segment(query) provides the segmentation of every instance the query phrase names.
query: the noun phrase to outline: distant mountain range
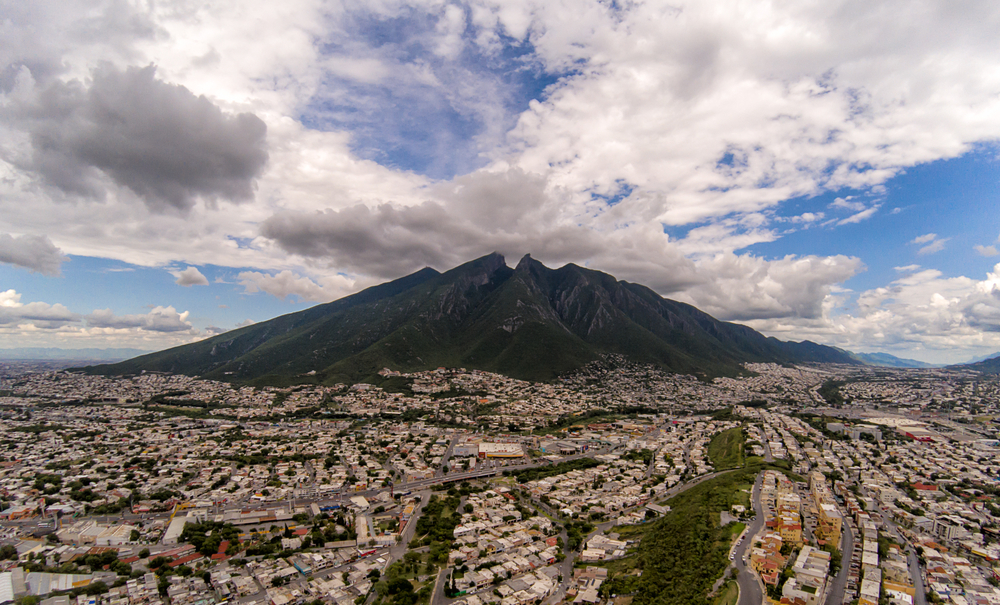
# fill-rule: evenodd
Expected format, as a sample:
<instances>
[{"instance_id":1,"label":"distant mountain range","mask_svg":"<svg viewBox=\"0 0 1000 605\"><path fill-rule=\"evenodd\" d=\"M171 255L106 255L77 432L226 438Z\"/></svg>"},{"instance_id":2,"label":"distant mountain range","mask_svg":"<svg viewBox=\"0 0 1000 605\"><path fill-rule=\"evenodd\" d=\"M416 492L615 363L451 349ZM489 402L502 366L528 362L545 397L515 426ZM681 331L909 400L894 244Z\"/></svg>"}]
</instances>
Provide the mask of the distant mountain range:
<instances>
[{"instance_id":1,"label":"distant mountain range","mask_svg":"<svg viewBox=\"0 0 1000 605\"><path fill-rule=\"evenodd\" d=\"M938 365L911 359L900 358L886 353L855 353L848 351L844 352L864 364L870 366L900 368L928 368L943 367Z\"/></svg>"},{"instance_id":2,"label":"distant mountain range","mask_svg":"<svg viewBox=\"0 0 1000 605\"><path fill-rule=\"evenodd\" d=\"M326 304L228 332L203 341L147 355L119 363L88 368L93 373L122 375L148 371L172 372L253 384L332 383L373 379L383 367L409 372L444 366L488 370L523 379L548 380L611 354L673 371L705 376L734 375L742 371L743 362L811 362L862 363L844 351L810 342L786 342L764 336L746 326L718 321L695 307L661 297L648 288L571 264L552 270L526 255L512 270L500 254L490 254L443 273L429 268Z\"/></svg>"},{"instance_id":3,"label":"distant mountain range","mask_svg":"<svg viewBox=\"0 0 1000 605\"><path fill-rule=\"evenodd\" d=\"M953 367L981 372L988 374L1000 374L1000 354L994 354L978 361L960 365Z\"/></svg>"},{"instance_id":4,"label":"distant mountain range","mask_svg":"<svg viewBox=\"0 0 1000 605\"><path fill-rule=\"evenodd\" d=\"M63 361L119 361L150 353L146 350L127 348L114 348L108 349L92 348L74 349L52 348L8 348L0 350L0 360L21 361L48 361L52 360Z\"/></svg>"},{"instance_id":5,"label":"distant mountain range","mask_svg":"<svg viewBox=\"0 0 1000 605\"><path fill-rule=\"evenodd\" d=\"M995 359L1000 357L1000 352L995 352L989 354L972 358L962 364L963 365L975 364L977 363Z\"/></svg>"}]
</instances>

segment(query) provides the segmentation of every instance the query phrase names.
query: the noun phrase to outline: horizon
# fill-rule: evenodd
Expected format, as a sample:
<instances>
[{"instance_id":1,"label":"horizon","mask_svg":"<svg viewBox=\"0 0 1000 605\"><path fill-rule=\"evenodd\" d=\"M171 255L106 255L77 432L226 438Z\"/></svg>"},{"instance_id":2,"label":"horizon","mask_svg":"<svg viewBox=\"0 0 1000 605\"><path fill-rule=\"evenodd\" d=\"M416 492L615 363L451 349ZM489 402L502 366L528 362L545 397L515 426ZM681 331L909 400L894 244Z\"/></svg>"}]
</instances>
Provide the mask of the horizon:
<instances>
[{"instance_id":1,"label":"horizon","mask_svg":"<svg viewBox=\"0 0 1000 605\"><path fill-rule=\"evenodd\" d=\"M770 336L941 364L958 363L1000 351L1000 53L995 43L1000 7L984 1L962 5L927 0L902 10L843 2L822 5L748 6L726 0L669 7L584 1L342 4L297 0L278 11L266 3L217 3L210 6L68 4L48 0L10 8L0 89L0 171L0 347L165 349L331 301L429 266L441 271L493 251L558 267L572 263L649 287L661 295Z\"/></svg>"},{"instance_id":2,"label":"horizon","mask_svg":"<svg viewBox=\"0 0 1000 605\"><path fill-rule=\"evenodd\" d=\"M128 348L94 348L86 347L72 348L50 347L22 347L6 348L0 347L0 360L17 361L29 361L36 358L22 357L2 357L5 353L16 351L51 351L64 352L68 354L76 352L89 351L109 352L114 351L128 351L135 354L128 357L105 357L107 361L125 360L158 352L171 348L147 350ZM931 364L931 366L944 368L954 365L963 365L991 359L1000 355L1000 351L949 364ZM476 262L495 255L503 259L504 266L513 269L526 258L532 258L530 252L523 255L512 268L508 263L506 257L496 251L479 258L470 260L462 265ZM83 360L89 359L82 356L70 356L62 357L55 356L48 358L38 358L39 361L45 360L60 361ZM413 275L425 271L430 270L440 275L458 267L440 270L430 266L426 266L408 275ZM853 354L865 356L883 354L875 351L847 351ZM903 362L918 361L900 357L887 354L891 357ZM573 263L567 263L556 269L571 265L578 266ZM376 284L368 287L373 288L383 284ZM219 337L229 331L214 335ZM349 297L353 294L348 294L341 298ZM403 275L400 279L407 277Z\"/></svg>"}]
</instances>

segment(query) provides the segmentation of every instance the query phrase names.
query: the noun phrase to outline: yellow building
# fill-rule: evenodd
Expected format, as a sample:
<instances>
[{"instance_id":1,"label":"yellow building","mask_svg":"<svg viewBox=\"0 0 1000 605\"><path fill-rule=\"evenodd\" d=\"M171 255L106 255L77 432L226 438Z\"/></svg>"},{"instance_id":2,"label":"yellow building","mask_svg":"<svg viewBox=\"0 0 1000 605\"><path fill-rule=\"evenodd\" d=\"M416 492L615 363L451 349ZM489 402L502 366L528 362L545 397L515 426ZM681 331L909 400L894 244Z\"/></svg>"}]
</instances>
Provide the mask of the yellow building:
<instances>
[{"instance_id":1,"label":"yellow building","mask_svg":"<svg viewBox=\"0 0 1000 605\"><path fill-rule=\"evenodd\" d=\"M798 513L782 513L778 518L778 524L776 528L783 541L798 546L802 545L802 528L800 518Z\"/></svg>"},{"instance_id":2,"label":"yellow building","mask_svg":"<svg viewBox=\"0 0 1000 605\"><path fill-rule=\"evenodd\" d=\"M818 506L818 520L816 532L816 537L824 543L836 546L840 544L843 520L842 514L834 503L824 502Z\"/></svg>"}]
</instances>

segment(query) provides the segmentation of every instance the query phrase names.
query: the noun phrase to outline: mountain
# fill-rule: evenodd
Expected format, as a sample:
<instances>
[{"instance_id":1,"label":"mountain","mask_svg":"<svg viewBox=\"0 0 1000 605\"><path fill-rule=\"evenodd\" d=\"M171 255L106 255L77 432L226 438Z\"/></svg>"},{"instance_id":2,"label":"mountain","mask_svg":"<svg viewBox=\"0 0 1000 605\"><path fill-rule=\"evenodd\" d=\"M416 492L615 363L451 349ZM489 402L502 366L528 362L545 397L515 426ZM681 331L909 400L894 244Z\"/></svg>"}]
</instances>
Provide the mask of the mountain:
<instances>
[{"instance_id":1,"label":"mountain","mask_svg":"<svg viewBox=\"0 0 1000 605\"><path fill-rule=\"evenodd\" d=\"M0 349L0 360L37 361L55 360L60 361L117 361L124 360L149 353L148 350L125 348L102 349L96 348L73 349L51 348L28 348L12 348Z\"/></svg>"},{"instance_id":2,"label":"mountain","mask_svg":"<svg viewBox=\"0 0 1000 605\"><path fill-rule=\"evenodd\" d=\"M880 367L903 368L934 368L940 366L917 360L901 358L885 353L859 353L847 352L853 357L866 365Z\"/></svg>"},{"instance_id":3,"label":"mountain","mask_svg":"<svg viewBox=\"0 0 1000 605\"><path fill-rule=\"evenodd\" d=\"M1000 374L1000 357L991 357L981 361L971 363L948 366L948 368L952 369L971 370L981 372L985 374Z\"/></svg>"},{"instance_id":4,"label":"mountain","mask_svg":"<svg viewBox=\"0 0 1000 605\"><path fill-rule=\"evenodd\" d=\"M666 299L645 287L571 264L552 270L526 255L512 270L496 252L442 273L429 268L324 305L235 330L206 340L114 364L92 367L88 371L104 374L132 374L144 371L165 371L254 384L327 383L368 380L384 367L407 372L444 366L483 369L529 380L549 380L611 353L678 372L709 376L738 374L743 362L818 362L859 363L840 350L809 342L791 343L764 336L745 326L719 321L689 305Z\"/></svg>"},{"instance_id":5,"label":"mountain","mask_svg":"<svg viewBox=\"0 0 1000 605\"><path fill-rule=\"evenodd\" d=\"M1000 352L996 352L985 355L971 358L963 363L963 365L974 364L994 359L1000 357Z\"/></svg>"}]
</instances>

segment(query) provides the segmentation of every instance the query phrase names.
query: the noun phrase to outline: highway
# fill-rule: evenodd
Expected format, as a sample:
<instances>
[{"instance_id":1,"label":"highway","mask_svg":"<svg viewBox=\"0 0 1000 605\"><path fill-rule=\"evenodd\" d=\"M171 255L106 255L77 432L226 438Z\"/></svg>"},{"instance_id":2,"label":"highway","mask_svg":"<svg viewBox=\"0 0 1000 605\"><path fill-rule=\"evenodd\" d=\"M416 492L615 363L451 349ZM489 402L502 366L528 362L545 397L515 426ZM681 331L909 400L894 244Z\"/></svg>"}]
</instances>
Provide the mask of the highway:
<instances>
[{"instance_id":1,"label":"highway","mask_svg":"<svg viewBox=\"0 0 1000 605\"><path fill-rule=\"evenodd\" d=\"M227 502L215 508L215 514L250 510L263 511L283 510L290 513L289 507L304 507L314 503L321 507L339 505L343 506L351 497L358 496L373 498L380 493L389 491L390 487L380 487L363 490L342 489L311 497L304 497L262 502L241 501ZM553 464L548 461L505 465L498 461L492 461L498 465L485 469L462 472L443 473L433 477L395 485L392 489L397 492L403 491L417 492L437 485L496 476L505 471L514 472ZM166 521L173 516L171 512L141 514L123 513L116 515L82 516L76 520L90 518L107 523L117 522L132 523L142 522L147 523L157 519ZM51 518L36 518L19 521L4 521L1 525L6 527L37 528L43 523L51 523ZM592 457L612 452L615 446L573 455L562 458L560 462ZM454 445L454 440L448 449L448 458Z\"/></svg>"}]
</instances>

